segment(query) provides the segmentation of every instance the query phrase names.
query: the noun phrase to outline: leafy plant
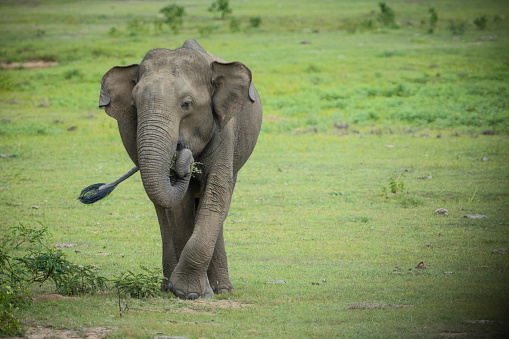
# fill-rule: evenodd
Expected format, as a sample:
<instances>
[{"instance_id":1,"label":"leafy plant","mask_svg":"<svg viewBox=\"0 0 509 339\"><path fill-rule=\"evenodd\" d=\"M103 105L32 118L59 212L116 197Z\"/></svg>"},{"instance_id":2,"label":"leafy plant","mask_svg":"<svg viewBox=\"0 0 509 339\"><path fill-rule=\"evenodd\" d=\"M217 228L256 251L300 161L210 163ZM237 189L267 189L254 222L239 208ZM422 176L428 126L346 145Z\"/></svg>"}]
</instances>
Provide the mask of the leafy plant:
<instances>
[{"instance_id":1,"label":"leafy plant","mask_svg":"<svg viewBox=\"0 0 509 339\"><path fill-rule=\"evenodd\" d=\"M382 2L380 4L379 2L380 11L378 15L378 19L381 24L386 27L397 27L395 20L395 13L392 8L387 5L386 3Z\"/></svg>"},{"instance_id":2,"label":"leafy plant","mask_svg":"<svg viewBox=\"0 0 509 339\"><path fill-rule=\"evenodd\" d=\"M394 172L387 180L386 184L382 184L381 191L382 189L381 197L386 198L386 199L391 197L392 196L396 196L402 193L405 188L405 184L402 179L403 173L404 172Z\"/></svg>"},{"instance_id":3,"label":"leafy plant","mask_svg":"<svg viewBox=\"0 0 509 339\"><path fill-rule=\"evenodd\" d=\"M229 6L229 0L215 0L208 9L208 11L212 13L216 12L217 13L221 13L221 19L223 19L224 20L227 15L232 13L232 9Z\"/></svg>"},{"instance_id":4,"label":"leafy plant","mask_svg":"<svg viewBox=\"0 0 509 339\"><path fill-rule=\"evenodd\" d=\"M106 278L99 276L95 267L76 265L69 262L62 251L48 245L46 237L49 229L41 223L39 228L26 226L20 223L19 225L11 228L11 233L0 242L0 310L0 334L13 335L21 331L21 326L16 316L16 312L20 309L29 306L31 302L29 287L34 283L41 284L48 280L52 280L58 293L65 295L74 295L84 293L92 293L106 288ZM25 255L19 256L19 252Z\"/></svg>"},{"instance_id":5,"label":"leafy plant","mask_svg":"<svg viewBox=\"0 0 509 339\"><path fill-rule=\"evenodd\" d=\"M183 17L185 14L185 7L175 4L171 4L159 10L166 18L166 22L174 33L178 33L179 29L183 24Z\"/></svg>"},{"instance_id":6,"label":"leafy plant","mask_svg":"<svg viewBox=\"0 0 509 339\"><path fill-rule=\"evenodd\" d=\"M462 35L465 33L467 26L468 25L464 22L455 22L451 21L448 27L452 34L456 36Z\"/></svg>"},{"instance_id":7,"label":"leafy plant","mask_svg":"<svg viewBox=\"0 0 509 339\"><path fill-rule=\"evenodd\" d=\"M260 27L262 20L260 16L255 16L257 17L250 17L249 20L249 28L251 28L255 29Z\"/></svg>"},{"instance_id":8,"label":"leafy plant","mask_svg":"<svg viewBox=\"0 0 509 339\"><path fill-rule=\"evenodd\" d=\"M142 273L134 273L129 270L123 273L113 281L120 292L126 293L132 297L140 299L159 295L161 289L161 285L164 278L162 274L162 269L155 269L151 270L141 265Z\"/></svg>"},{"instance_id":9,"label":"leafy plant","mask_svg":"<svg viewBox=\"0 0 509 339\"><path fill-rule=\"evenodd\" d=\"M434 8L430 8L428 11L430 15L428 20L429 24L429 27L428 31L431 35L434 31L438 20L438 16Z\"/></svg>"},{"instance_id":10,"label":"leafy plant","mask_svg":"<svg viewBox=\"0 0 509 339\"><path fill-rule=\"evenodd\" d=\"M484 14L483 16L475 18L473 22L479 30L485 30L487 25L488 20L486 16Z\"/></svg>"},{"instance_id":11,"label":"leafy plant","mask_svg":"<svg viewBox=\"0 0 509 339\"><path fill-rule=\"evenodd\" d=\"M193 177L197 174L203 173L202 172L202 170L198 166L202 164L199 162L193 162L190 166L190 170ZM170 176L175 176L177 175L174 169L175 167L177 152L175 152L172 158L170 165Z\"/></svg>"}]
</instances>

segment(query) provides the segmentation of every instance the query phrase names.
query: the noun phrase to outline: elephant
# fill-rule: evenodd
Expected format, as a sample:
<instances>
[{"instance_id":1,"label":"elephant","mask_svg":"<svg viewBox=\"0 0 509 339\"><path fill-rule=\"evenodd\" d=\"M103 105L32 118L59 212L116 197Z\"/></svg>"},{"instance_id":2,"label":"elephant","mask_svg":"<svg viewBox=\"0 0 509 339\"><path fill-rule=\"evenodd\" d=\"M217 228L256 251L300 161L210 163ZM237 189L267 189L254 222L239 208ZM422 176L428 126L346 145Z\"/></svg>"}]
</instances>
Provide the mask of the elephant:
<instances>
[{"instance_id":1,"label":"elephant","mask_svg":"<svg viewBox=\"0 0 509 339\"><path fill-rule=\"evenodd\" d=\"M251 70L240 62L228 62L207 52L194 40L187 40L181 47L174 50L161 48L150 50L139 64L112 67L102 78L99 107L104 109L107 114L117 120L121 140L130 158L139 170L145 191L155 207L162 240L162 263L164 279L162 289L182 299L196 299L234 291L229 275L223 232L223 225L229 210L238 172L252 154L260 132L262 120L262 107L259 95L253 83ZM197 162L201 173L191 173L190 165Z\"/></svg>"}]
</instances>

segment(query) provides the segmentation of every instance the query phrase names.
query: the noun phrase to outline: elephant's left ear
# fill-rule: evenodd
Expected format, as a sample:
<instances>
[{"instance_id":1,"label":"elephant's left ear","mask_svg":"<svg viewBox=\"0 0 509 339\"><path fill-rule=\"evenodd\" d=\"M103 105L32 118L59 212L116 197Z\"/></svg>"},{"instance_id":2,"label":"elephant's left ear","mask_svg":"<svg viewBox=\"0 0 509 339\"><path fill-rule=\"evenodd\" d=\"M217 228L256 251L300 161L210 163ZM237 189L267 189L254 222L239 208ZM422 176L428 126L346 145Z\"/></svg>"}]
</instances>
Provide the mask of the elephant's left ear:
<instances>
[{"instance_id":1,"label":"elephant's left ear","mask_svg":"<svg viewBox=\"0 0 509 339\"><path fill-rule=\"evenodd\" d=\"M99 107L104 109L108 115L114 118L120 123L126 125L131 125L132 121L136 119L136 111L132 106L132 91L137 82L139 65L134 64L129 66L116 66L109 70L102 78L100 94Z\"/></svg>"},{"instance_id":2,"label":"elephant's left ear","mask_svg":"<svg viewBox=\"0 0 509 339\"><path fill-rule=\"evenodd\" d=\"M242 110L245 105L255 101L255 91L252 82L252 75L250 70L243 64L239 62L226 63L226 64L213 61L211 65L213 73L212 80L214 91L212 100L214 109L216 116L216 121L220 129L224 127L229 120L238 112Z\"/></svg>"}]
</instances>

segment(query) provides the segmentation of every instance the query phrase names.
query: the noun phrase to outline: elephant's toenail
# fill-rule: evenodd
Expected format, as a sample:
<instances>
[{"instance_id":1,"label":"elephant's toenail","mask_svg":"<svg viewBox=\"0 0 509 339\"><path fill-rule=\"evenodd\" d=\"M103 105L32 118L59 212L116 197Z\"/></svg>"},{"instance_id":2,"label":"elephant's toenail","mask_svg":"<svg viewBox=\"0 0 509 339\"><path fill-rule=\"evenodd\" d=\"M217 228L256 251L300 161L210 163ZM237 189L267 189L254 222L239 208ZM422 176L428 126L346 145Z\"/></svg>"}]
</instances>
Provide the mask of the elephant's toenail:
<instances>
[{"instance_id":1,"label":"elephant's toenail","mask_svg":"<svg viewBox=\"0 0 509 339\"><path fill-rule=\"evenodd\" d=\"M198 299L200 296L196 293L191 293L187 295L187 299L192 300Z\"/></svg>"},{"instance_id":2,"label":"elephant's toenail","mask_svg":"<svg viewBox=\"0 0 509 339\"><path fill-rule=\"evenodd\" d=\"M220 289L218 292L218 294L225 294L229 292L227 289Z\"/></svg>"},{"instance_id":3,"label":"elephant's toenail","mask_svg":"<svg viewBox=\"0 0 509 339\"><path fill-rule=\"evenodd\" d=\"M185 296L183 292L179 290L175 290L177 291L174 291L174 293L178 298L183 299L185 298Z\"/></svg>"},{"instance_id":4,"label":"elephant's toenail","mask_svg":"<svg viewBox=\"0 0 509 339\"><path fill-rule=\"evenodd\" d=\"M210 294L206 294L205 297L206 298L211 298L211 295Z\"/></svg>"}]
</instances>

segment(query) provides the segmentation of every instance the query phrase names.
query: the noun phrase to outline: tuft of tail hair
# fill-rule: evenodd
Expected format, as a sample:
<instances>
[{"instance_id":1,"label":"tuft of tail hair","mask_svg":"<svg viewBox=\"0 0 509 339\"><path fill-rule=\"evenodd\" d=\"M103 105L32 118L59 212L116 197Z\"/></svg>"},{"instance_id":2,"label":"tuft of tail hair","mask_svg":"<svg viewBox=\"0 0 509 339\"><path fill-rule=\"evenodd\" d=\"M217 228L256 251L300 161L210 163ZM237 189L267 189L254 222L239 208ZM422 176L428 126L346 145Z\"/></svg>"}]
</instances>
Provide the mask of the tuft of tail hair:
<instances>
[{"instance_id":1,"label":"tuft of tail hair","mask_svg":"<svg viewBox=\"0 0 509 339\"><path fill-rule=\"evenodd\" d=\"M106 197L115 189L117 185L106 188L100 189L107 185L104 183L98 183L89 186L83 189L79 195L78 200L84 204L91 204L96 202Z\"/></svg>"},{"instance_id":2,"label":"tuft of tail hair","mask_svg":"<svg viewBox=\"0 0 509 339\"><path fill-rule=\"evenodd\" d=\"M92 204L104 198L110 194L117 186L119 184L137 172L138 168L135 166L120 178L109 184L101 183L94 184L87 187L82 190L78 198L83 204Z\"/></svg>"}]
</instances>

